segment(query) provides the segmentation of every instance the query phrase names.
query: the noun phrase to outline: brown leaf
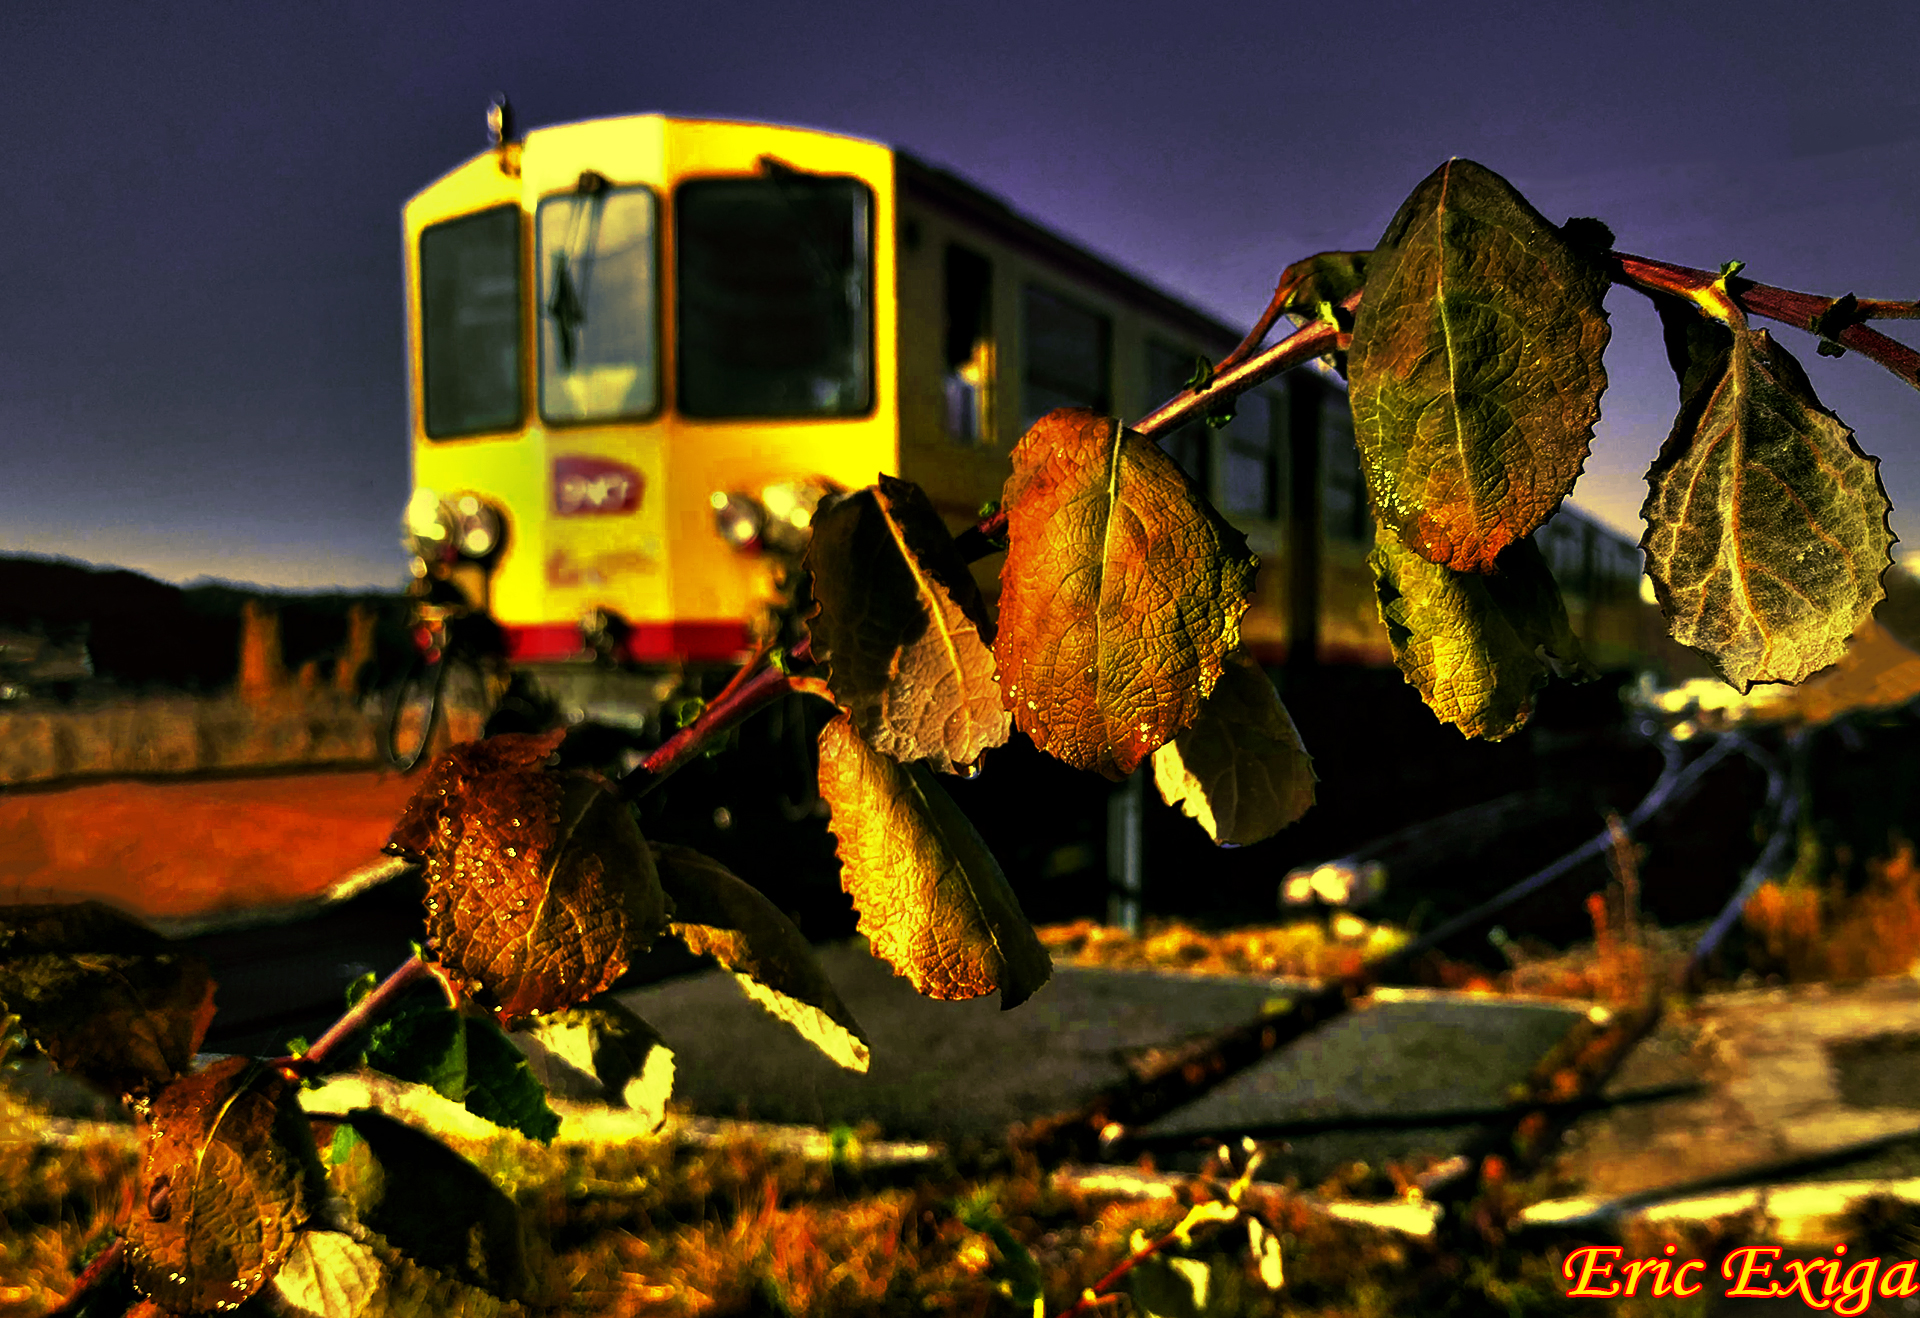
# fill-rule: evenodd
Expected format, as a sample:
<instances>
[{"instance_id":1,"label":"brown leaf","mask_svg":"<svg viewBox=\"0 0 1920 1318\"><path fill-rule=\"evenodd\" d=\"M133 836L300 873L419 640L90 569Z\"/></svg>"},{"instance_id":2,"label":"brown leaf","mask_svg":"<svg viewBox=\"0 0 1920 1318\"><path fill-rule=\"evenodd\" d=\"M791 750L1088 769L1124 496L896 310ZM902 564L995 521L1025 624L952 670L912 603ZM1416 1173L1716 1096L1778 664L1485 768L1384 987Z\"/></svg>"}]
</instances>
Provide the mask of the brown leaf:
<instances>
[{"instance_id":1,"label":"brown leaf","mask_svg":"<svg viewBox=\"0 0 1920 1318\"><path fill-rule=\"evenodd\" d=\"M1193 725L1153 754L1154 779L1164 801L1196 819L1216 843L1246 845L1266 839L1300 818L1313 803L1316 777L1301 739L1273 684L1245 650L1230 655L1222 677Z\"/></svg>"},{"instance_id":2,"label":"brown leaf","mask_svg":"<svg viewBox=\"0 0 1920 1318\"><path fill-rule=\"evenodd\" d=\"M1008 512L1009 547L1002 573L1000 629L995 647L1005 703L1019 728L1041 748L1068 762L1118 781L1196 718L1237 639L1258 564L1240 533L1225 523L1158 446L1095 412L1064 408L1041 418L1016 447L1003 499Z\"/></svg>"},{"instance_id":3,"label":"brown leaf","mask_svg":"<svg viewBox=\"0 0 1920 1318\"><path fill-rule=\"evenodd\" d=\"M870 1058L869 1041L818 962L804 935L768 898L715 861L688 847L669 845L656 848L656 860L664 887L674 902L676 918L670 929L694 954L709 954L735 975L745 992L843 1068L866 1073Z\"/></svg>"},{"instance_id":4,"label":"brown leaf","mask_svg":"<svg viewBox=\"0 0 1920 1318\"><path fill-rule=\"evenodd\" d=\"M1891 561L1890 505L1873 458L1861 451L1848 427L1820 404L1800 364L1765 332L1735 328L1730 345L1710 367L1702 370L1648 476L1650 493L1645 505L1647 569L1675 639L1705 652L1727 682L1745 693L1756 682L1797 682L1835 662L1884 593L1880 580Z\"/></svg>"},{"instance_id":5,"label":"brown leaf","mask_svg":"<svg viewBox=\"0 0 1920 1318\"><path fill-rule=\"evenodd\" d=\"M1593 255L1575 248L1503 178L1472 161L1455 159L1435 170L1402 205L1369 259L1349 357L1354 428L1377 517L1423 558L1458 571L1489 572L1501 551L1544 524L1571 490L1587 455L1606 380L1601 358L1610 333L1602 303L1609 281Z\"/></svg>"},{"instance_id":6,"label":"brown leaf","mask_svg":"<svg viewBox=\"0 0 1920 1318\"><path fill-rule=\"evenodd\" d=\"M1004 1011L1024 1001L1051 976L1051 962L998 865L968 820L924 767L900 764L867 748L843 713L820 732L820 792L831 808L830 830L836 835L842 882L858 910L858 926L873 951L924 996L945 1000L974 998L999 989Z\"/></svg>"},{"instance_id":7,"label":"brown leaf","mask_svg":"<svg viewBox=\"0 0 1920 1318\"><path fill-rule=\"evenodd\" d=\"M127 1233L127 1259L135 1286L169 1310L185 1313L231 1308L260 1290L282 1265L306 1216L311 1178L320 1174L309 1128L297 1100L297 1085L252 1059L235 1056L175 1082L153 1099L148 1141Z\"/></svg>"},{"instance_id":8,"label":"brown leaf","mask_svg":"<svg viewBox=\"0 0 1920 1318\"><path fill-rule=\"evenodd\" d=\"M214 983L203 960L174 949L163 936L103 903L86 903L0 907L0 1013L13 1012L30 1038L60 1070L79 1076L112 1094L145 1094L188 1072L214 1014Z\"/></svg>"},{"instance_id":9,"label":"brown leaf","mask_svg":"<svg viewBox=\"0 0 1920 1318\"><path fill-rule=\"evenodd\" d=\"M915 484L882 475L878 485L841 499L815 519L806 559L818 608L808 621L817 658L824 653L827 682L870 746L901 761L925 759L942 772L977 761L987 748L1004 744L1011 730L994 675L991 620L969 567L925 494Z\"/></svg>"},{"instance_id":10,"label":"brown leaf","mask_svg":"<svg viewBox=\"0 0 1920 1318\"><path fill-rule=\"evenodd\" d=\"M443 974L458 990L495 1011L503 1024L577 1004L611 986L665 925L669 910L648 849L628 808L593 774L553 769L544 764L563 734L504 735L453 749L435 764L395 831L391 846L423 856L427 875L427 924Z\"/></svg>"}]
</instances>

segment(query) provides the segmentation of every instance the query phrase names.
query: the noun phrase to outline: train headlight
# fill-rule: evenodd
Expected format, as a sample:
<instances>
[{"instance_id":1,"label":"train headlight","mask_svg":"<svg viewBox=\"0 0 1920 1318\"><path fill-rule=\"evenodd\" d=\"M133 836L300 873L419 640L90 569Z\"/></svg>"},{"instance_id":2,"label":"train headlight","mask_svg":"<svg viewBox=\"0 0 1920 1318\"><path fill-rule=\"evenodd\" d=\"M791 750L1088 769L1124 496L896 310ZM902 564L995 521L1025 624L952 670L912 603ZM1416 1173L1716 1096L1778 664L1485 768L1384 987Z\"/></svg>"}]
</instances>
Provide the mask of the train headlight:
<instances>
[{"instance_id":1,"label":"train headlight","mask_svg":"<svg viewBox=\"0 0 1920 1318\"><path fill-rule=\"evenodd\" d=\"M447 561L455 553L454 536L455 527L452 512L436 492L423 487L415 490L402 516L403 535L402 542L421 562L428 564Z\"/></svg>"},{"instance_id":2,"label":"train headlight","mask_svg":"<svg viewBox=\"0 0 1920 1318\"><path fill-rule=\"evenodd\" d=\"M412 552L420 566L415 568L415 576L425 575L425 565L448 562L458 557L485 564L498 555L505 538L505 522L500 510L477 496L467 493L444 499L432 489L417 488L403 515L403 545Z\"/></svg>"},{"instance_id":3,"label":"train headlight","mask_svg":"<svg viewBox=\"0 0 1920 1318\"><path fill-rule=\"evenodd\" d=\"M775 550L788 553L798 553L804 550L809 539L812 522L821 503L838 488L819 477L784 481L766 486L761 492L760 503L767 514L761 537Z\"/></svg>"},{"instance_id":4,"label":"train headlight","mask_svg":"<svg viewBox=\"0 0 1920 1318\"><path fill-rule=\"evenodd\" d=\"M759 547L763 528L768 520L765 508L750 496L735 492L715 491L710 497L717 532L732 548L744 552L751 552Z\"/></svg>"},{"instance_id":5,"label":"train headlight","mask_svg":"<svg viewBox=\"0 0 1920 1318\"><path fill-rule=\"evenodd\" d=\"M497 508L473 495L465 494L453 500L454 521L453 536L456 550L462 556L475 561L486 561L498 553L504 541L504 519Z\"/></svg>"}]
</instances>

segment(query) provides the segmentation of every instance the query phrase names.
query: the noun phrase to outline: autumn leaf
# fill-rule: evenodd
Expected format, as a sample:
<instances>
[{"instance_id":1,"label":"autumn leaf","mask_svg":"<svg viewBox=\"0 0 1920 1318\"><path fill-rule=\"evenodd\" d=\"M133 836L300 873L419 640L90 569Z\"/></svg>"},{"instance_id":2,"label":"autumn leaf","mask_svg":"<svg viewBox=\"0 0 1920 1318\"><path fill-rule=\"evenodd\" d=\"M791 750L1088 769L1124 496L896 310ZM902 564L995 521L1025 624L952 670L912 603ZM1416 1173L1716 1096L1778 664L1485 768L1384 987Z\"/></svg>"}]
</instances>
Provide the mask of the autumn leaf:
<instances>
[{"instance_id":1,"label":"autumn leaf","mask_svg":"<svg viewBox=\"0 0 1920 1318\"><path fill-rule=\"evenodd\" d=\"M1820 404L1800 364L1765 332L1735 327L1728 347L1700 377L1647 476L1651 492L1643 508L1647 569L1675 639L1706 652L1725 681L1744 692L1757 682L1797 682L1841 659L1846 643L1884 594L1880 579L1891 561L1890 503L1880 480L1877 460L1861 451L1848 427Z\"/></svg>"},{"instance_id":2,"label":"autumn leaf","mask_svg":"<svg viewBox=\"0 0 1920 1318\"><path fill-rule=\"evenodd\" d=\"M1073 765L1118 781L1194 720L1221 673L1224 656L1236 647L1257 564L1242 535L1224 522L1158 446L1092 410L1061 409L1041 418L1015 448L1004 498L1009 527L996 650L1004 701L1017 725L1038 747Z\"/></svg>"},{"instance_id":3,"label":"autumn leaf","mask_svg":"<svg viewBox=\"0 0 1920 1318\"><path fill-rule=\"evenodd\" d=\"M998 865L966 817L922 765L901 765L864 745L843 713L820 732L820 792L831 808L829 827L836 837L842 883L858 910L858 927L876 956L889 964L922 995L941 1000L969 999L1000 990L1003 1011L1021 1004L1051 976L1051 962Z\"/></svg>"},{"instance_id":4,"label":"autumn leaf","mask_svg":"<svg viewBox=\"0 0 1920 1318\"><path fill-rule=\"evenodd\" d=\"M58 1069L82 1078L112 1094L145 1094L187 1073L213 1018L215 985L203 960L175 949L161 934L101 902L83 903L0 907L0 1013L17 1015L20 1027Z\"/></svg>"},{"instance_id":5,"label":"autumn leaf","mask_svg":"<svg viewBox=\"0 0 1920 1318\"><path fill-rule=\"evenodd\" d=\"M268 1286L274 1308L287 1318L358 1318L367 1312L381 1283L385 1271L373 1251L344 1232L325 1230L301 1230L284 1264Z\"/></svg>"},{"instance_id":6,"label":"autumn leaf","mask_svg":"<svg viewBox=\"0 0 1920 1318\"><path fill-rule=\"evenodd\" d=\"M1197 820L1216 843L1245 845L1267 838L1299 819L1314 802L1313 765L1273 684L1245 650L1230 655L1222 676L1194 724L1153 754L1154 778L1163 800Z\"/></svg>"},{"instance_id":7,"label":"autumn leaf","mask_svg":"<svg viewBox=\"0 0 1920 1318\"><path fill-rule=\"evenodd\" d=\"M1606 381L1601 358L1610 334L1602 302L1609 281L1597 260L1572 246L1506 180L1472 161L1454 159L1431 174L1401 206L1370 258L1349 357L1354 428L1377 517L1423 558L1458 571L1489 572L1501 551L1543 525L1571 490L1585 460Z\"/></svg>"},{"instance_id":8,"label":"autumn leaf","mask_svg":"<svg viewBox=\"0 0 1920 1318\"><path fill-rule=\"evenodd\" d=\"M298 1085L253 1059L235 1056L174 1082L152 1099L147 1150L125 1239L132 1279L140 1291L176 1313L231 1308L260 1290L282 1265L306 1216L311 1179L320 1175L311 1133L297 1100Z\"/></svg>"},{"instance_id":9,"label":"autumn leaf","mask_svg":"<svg viewBox=\"0 0 1920 1318\"><path fill-rule=\"evenodd\" d=\"M899 761L926 760L942 772L977 761L986 749L1004 744L1011 730L995 679L991 620L970 569L926 495L913 483L882 475L877 485L839 500L815 519L806 560L818 609L808 618L816 659L824 654L825 675L837 703L850 711L867 744Z\"/></svg>"},{"instance_id":10,"label":"autumn leaf","mask_svg":"<svg viewBox=\"0 0 1920 1318\"><path fill-rule=\"evenodd\" d=\"M1388 630L1396 664L1439 718L1456 726L1465 734L1498 741L1523 727L1530 716L1536 694L1551 673L1583 681L1594 675L1569 624L1556 582L1531 538L1507 547L1489 574L1453 572L1413 553L1388 529L1380 526L1369 562L1374 574L1382 621Z\"/></svg>"},{"instance_id":11,"label":"autumn leaf","mask_svg":"<svg viewBox=\"0 0 1920 1318\"><path fill-rule=\"evenodd\" d=\"M676 918L670 929L694 954L710 954L734 975L746 994L845 1069L866 1073L870 1058L869 1040L820 966L803 934L770 900L715 861L686 846L662 846L655 851L662 882L675 904Z\"/></svg>"},{"instance_id":12,"label":"autumn leaf","mask_svg":"<svg viewBox=\"0 0 1920 1318\"><path fill-rule=\"evenodd\" d=\"M667 906L651 857L630 811L595 774L553 769L546 762L564 735L563 731L540 735L504 735L454 748L436 761L396 827L387 849L423 859L427 878L427 926L439 970L456 989L493 1010L503 1023L577 1004L611 986L666 924Z\"/></svg>"},{"instance_id":13,"label":"autumn leaf","mask_svg":"<svg viewBox=\"0 0 1920 1318\"><path fill-rule=\"evenodd\" d=\"M595 1001L543 1017L511 1036L511 1041L525 1052L533 1077L553 1093L577 1084L587 1092L582 1096L598 1098L649 1118L657 1126L665 1121L675 1070L672 1051L652 1025L610 996L603 996Z\"/></svg>"}]
</instances>

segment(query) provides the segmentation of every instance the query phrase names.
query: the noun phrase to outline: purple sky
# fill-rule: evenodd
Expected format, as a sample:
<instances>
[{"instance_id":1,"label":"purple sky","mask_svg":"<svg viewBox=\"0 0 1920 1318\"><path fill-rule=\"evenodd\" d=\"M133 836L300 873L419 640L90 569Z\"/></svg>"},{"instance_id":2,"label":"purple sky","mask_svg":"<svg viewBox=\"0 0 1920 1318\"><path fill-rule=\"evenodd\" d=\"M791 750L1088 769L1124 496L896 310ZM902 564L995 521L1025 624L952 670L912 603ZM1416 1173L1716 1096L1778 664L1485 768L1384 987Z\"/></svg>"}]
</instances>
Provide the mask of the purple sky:
<instances>
[{"instance_id":1,"label":"purple sky","mask_svg":"<svg viewBox=\"0 0 1920 1318\"><path fill-rule=\"evenodd\" d=\"M1157 6L1114 4L508 4L92 5L10 0L0 7L0 161L0 551L61 554L181 580L206 575L288 586L397 585L405 575L396 522L407 492L398 210L406 197L483 146L483 107L496 88L512 95L523 127L643 111L801 123L892 142L971 178L1021 209L1234 324L1251 323L1284 264L1320 249L1371 246L1406 192L1448 156L1468 156L1507 176L1551 220L1594 214L1614 227L1620 249L1700 266L1741 258L1751 278L1817 293L1920 297L1920 8L1907 4L1572 5L1500 4ZM1644 470L1667 431L1676 400L1648 303L1616 289L1603 421L1576 499L1637 536ZM1903 550L1920 548L1920 395L1861 358L1818 359L1807 335L1779 329L1829 404L1881 458ZM1912 321L1883 328L1920 342Z\"/></svg>"}]
</instances>

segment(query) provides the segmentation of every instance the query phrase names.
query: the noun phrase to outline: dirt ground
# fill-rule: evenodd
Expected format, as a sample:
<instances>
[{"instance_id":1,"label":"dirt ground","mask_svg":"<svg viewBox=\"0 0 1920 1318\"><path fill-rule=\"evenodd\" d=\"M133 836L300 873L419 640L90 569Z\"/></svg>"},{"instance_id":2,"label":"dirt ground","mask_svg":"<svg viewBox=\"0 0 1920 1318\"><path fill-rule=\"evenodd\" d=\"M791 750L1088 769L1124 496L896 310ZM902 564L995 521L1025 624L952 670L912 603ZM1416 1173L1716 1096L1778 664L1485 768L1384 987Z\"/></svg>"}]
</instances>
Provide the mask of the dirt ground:
<instances>
[{"instance_id":1,"label":"dirt ground","mask_svg":"<svg viewBox=\"0 0 1920 1318\"><path fill-rule=\"evenodd\" d=\"M0 902L55 902L99 898L143 917L176 919L296 901L316 896L353 871L379 861L389 831L420 779L386 771L342 771L174 781L115 781L51 791L0 793Z\"/></svg>"}]
</instances>

